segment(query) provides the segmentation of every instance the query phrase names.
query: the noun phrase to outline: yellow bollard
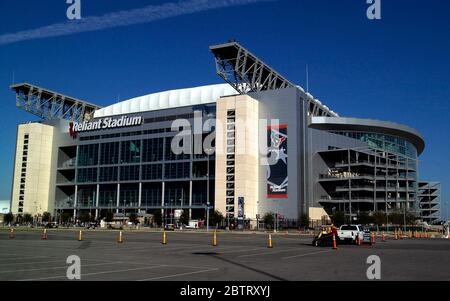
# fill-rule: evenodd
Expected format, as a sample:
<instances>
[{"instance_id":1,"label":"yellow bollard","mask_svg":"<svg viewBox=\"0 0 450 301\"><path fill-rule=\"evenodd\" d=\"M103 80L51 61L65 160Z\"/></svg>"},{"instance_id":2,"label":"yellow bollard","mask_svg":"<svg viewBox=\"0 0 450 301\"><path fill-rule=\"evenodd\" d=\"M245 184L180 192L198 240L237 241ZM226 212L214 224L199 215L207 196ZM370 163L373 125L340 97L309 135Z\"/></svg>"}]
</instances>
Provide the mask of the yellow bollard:
<instances>
[{"instance_id":1,"label":"yellow bollard","mask_svg":"<svg viewBox=\"0 0 450 301\"><path fill-rule=\"evenodd\" d=\"M212 246L217 246L217 237L216 230L214 230L212 244Z\"/></svg>"},{"instance_id":2,"label":"yellow bollard","mask_svg":"<svg viewBox=\"0 0 450 301\"><path fill-rule=\"evenodd\" d=\"M44 228L41 238L43 240L47 240L48 236L47 235L47 230Z\"/></svg>"},{"instance_id":3,"label":"yellow bollard","mask_svg":"<svg viewBox=\"0 0 450 301\"><path fill-rule=\"evenodd\" d=\"M117 241L119 243L123 243L123 235L121 230L119 233L119 235Z\"/></svg>"},{"instance_id":4,"label":"yellow bollard","mask_svg":"<svg viewBox=\"0 0 450 301\"><path fill-rule=\"evenodd\" d=\"M269 234L268 244L268 248L273 248L273 246L271 234Z\"/></svg>"},{"instance_id":5,"label":"yellow bollard","mask_svg":"<svg viewBox=\"0 0 450 301\"><path fill-rule=\"evenodd\" d=\"M167 236L165 231L163 231L163 233L162 242L160 242L164 245L168 244L167 243Z\"/></svg>"},{"instance_id":6,"label":"yellow bollard","mask_svg":"<svg viewBox=\"0 0 450 301\"><path fill-rule=\"evenodd\" d=\"M83 241L83 234L81 229L79 232L78 241Z\"/></svg>"}]
</instances>

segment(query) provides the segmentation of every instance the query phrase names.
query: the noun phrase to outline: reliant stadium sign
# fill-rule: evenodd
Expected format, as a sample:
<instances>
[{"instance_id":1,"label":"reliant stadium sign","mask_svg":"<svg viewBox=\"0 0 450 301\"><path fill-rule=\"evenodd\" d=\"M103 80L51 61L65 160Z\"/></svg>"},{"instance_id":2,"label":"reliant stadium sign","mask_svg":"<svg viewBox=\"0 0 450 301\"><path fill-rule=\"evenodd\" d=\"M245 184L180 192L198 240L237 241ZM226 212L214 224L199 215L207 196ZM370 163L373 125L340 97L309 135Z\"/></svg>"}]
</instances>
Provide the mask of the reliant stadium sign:
<instances>
[{"instance_id":1,"label":"reliant stadium sign","mask_svg":"<svg viewBox=\"0 0 450 301\"><path fill-rule=\"evenodd\" d=\"M91 121L84 121L80 123L74 122L69 124L69 131L70 135L74 138L76 137L76 133L91 131L96 130L101 130L117 128L135 126L140 125L144 122L142 116L133 117L121 116L123 117L115 118L111 117L101 118Z\"/></svg>"}]
</instances>

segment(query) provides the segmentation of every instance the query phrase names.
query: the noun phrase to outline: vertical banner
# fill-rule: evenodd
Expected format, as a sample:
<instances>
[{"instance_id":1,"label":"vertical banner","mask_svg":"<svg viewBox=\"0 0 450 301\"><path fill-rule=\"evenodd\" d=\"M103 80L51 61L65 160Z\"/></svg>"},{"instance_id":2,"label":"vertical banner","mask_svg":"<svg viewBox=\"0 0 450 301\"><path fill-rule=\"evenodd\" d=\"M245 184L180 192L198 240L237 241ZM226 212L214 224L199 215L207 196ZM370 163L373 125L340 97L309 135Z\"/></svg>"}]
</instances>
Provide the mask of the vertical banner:
<instances>
[{"instance_id":1,"label":"vertical banner","mask_svg":"<svg viewBox=\"0 0 450 301\"><path fill-rule=\"evenodd\" d=\"M238 229L243 229L244 223L244 197L238 197Z\"/></svg>"},{"instance_id":2,"label":"vertical banner","mask_svg":"<svg viewBox=\"0 0 450 301\"><path fill-rule=\"evenodd\" d=\"M267 166L267 198L287 198L288 194L287 190L288 186L288 169L287 138L288 138L287 131L287 125L274 126L268 126L267 132L268 150L267 156L276 159L274 160L269 159L269 163Z\"/></svg>"}]
</instances>

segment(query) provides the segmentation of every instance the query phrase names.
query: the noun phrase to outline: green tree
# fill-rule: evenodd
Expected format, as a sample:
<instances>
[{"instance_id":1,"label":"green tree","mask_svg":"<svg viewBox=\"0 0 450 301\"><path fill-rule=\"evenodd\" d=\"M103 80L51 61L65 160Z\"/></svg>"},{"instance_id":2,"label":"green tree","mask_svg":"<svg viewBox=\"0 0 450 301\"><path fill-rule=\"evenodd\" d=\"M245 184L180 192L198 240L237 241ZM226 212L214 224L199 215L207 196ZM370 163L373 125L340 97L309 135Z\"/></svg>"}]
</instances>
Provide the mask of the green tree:
<instances>
[{"instance_id":1,"label":"green tree","mask_svg":"<svg viewBox=\"0 0 450 301\"><path fill-rule=\"evenodd\" d=\"M407 212L406 215L406 221L407 225L414 225L416 224L418 219L416 215L415 214L411 212Z\"/></svg>"},{"instance_id":2,"label":"green tree","mask_svg":"<svg viewBox=\"0 0 450 301\"><path fill-rule=\"evenodd\" d=\"M374 213L372 217L373 221L373 223L379 226L386 224L386 213L382 211L378 211Z\"/></svg>"},{"instance_id":3,"label":"green tree","mask_svg":"<svg viewBox=\"0 0 450 301\"><path fill-rule=\"evenodd\" d=\"M332 217L330 217L333 224L337 227L341 226L341 225L345 224L346 219L345 214L343 211L336 211L335 213L330 216Z\"/></svg>"},{"instance_id":4,"label":"green tree","mask_svg":"<svg viewBox=\"0 0 450 301\"><path fill-rule=\"evenodd\" d=\"M404 223L404 216L403 212L398 212L399 211L395 212L391 212L393 213L389 214L389 218L388 216L390 223L391 223L395 225L403 225Z\"/></svg>"},{"instance_id":5,"label":"green tree","mask_svg":"<svg viewBox=\"0 0 450 301\"><path fill-rule=\"evenodd\" d=\"M4 222L5 224L9 224L13 222L14 220L14 215L10 212L4 215Z\"/></svg>"},{"instance_id":6,"label":"green tree","mask_svg":"<svg viewBox=\"0 0 450 301\"><path fill-rule=\"evenodd\" d=\"M183 210L183 211L179 219L180 223L184 225L188 225L189 223L189 211L187 210Z\"/></svg>"},{"instance_id":7,"label":"green tree","mask_svg":"<svg viewBox=\"0 0 450 301\"><path fill-rule=\"evenodd\" d=\"M66 212L65 212L61 214L61 222L65 223L69 221L72 216L70 213Z\"/></svg>"},{"instance_id":8,"label":"green tree","mask_svg":"<svg viewBox=\"0 0 450 301\"><path fill-rule=\"evenodd\" d=\"M42 215L42 222L46 222L50 223L51 222L51 218L52 218L50 213L48 212L44 212Z\"/></svg>"},{"instance_id":9,"label":"green tree","mask_svg":"<svg viewBox=\"0 0 450 301\"><path fill-rule=\"evenodd\" d=\"M82 223L86 223L90 221L91 219L90 213L85 211L81 212L80 213L79 218Z\"/></svg>"},{"instance_id":10,"label":"green tree","mask_svg":"<svg viewBox=\"0 0 450 301\"><path fill-rule=\"evenodd\" d=\"M221 225L224 218L221 212L217 210L216 210L210 214L209 221L210 225L214 226L215 227L217 225Z\"/></svg>"},{"instance_id":11,"label":"green tree","mask_svg":"<svg viewBox=\"0 0 450 301\"><path fill-rule=\"evenodd\" d=\"M301 214L300 216L299 225L300 227L305 228L309 227L310 223L310 220L308 215L306 214Z\"/></svg>"},{"instance_id":12,"label":"green tree","mask_svg":"<svg viewBox=\"0 0 450 301\"><path fill-rule=\"evenodd\" d=\"M160 226L162 223L162 215L160 210L156 210L153 214L153 218L154 224L155 222L157 226Z\"/></svg>"},{"instance_id":13,"label":"green tree","mask_svg":"<svg viewBox=\"0 0 450 301\"><path fill-rule=\"evenodd\" d=\"M274 213L270 212L264 214L263 219L265 225L267 229L273 229L274 227L274 222L275 220Z\"/></svg>"},{"instance_id":14,"label":"green tree","mask_svg":"<svg viewBox=\"0 0 450 301\"><path fill-rule=\"evenodd\" d=\"M129 217L129 221L135 225L137 225L139 221L138 219L138 215L135 213L130 213L128 219Z\"/></svg>"},{"instance_id":15,"label":"green tree","mask_svg":"<svg viewBox=\"0 0 450 301\"><path fill-rule=\"evenodd\" d=\"M31 214L27 213L25 213L23 217L23 222L27 224L30 223L32 223L33 222L33 218Z\"/></svg>"},{"instance_id":16,"label":"green tree","mask_svg":"<svg viewBox=\"0 0 450 301\"><path fill-rule=\"evenodd\" d=\"M372 216L370 216L368 212L364 211L362 211L358 213L357 219L360 224L366 225L374 222Z\"/></svg>"},{"instance_id":17,"label":"green tree","mask_svg":"<svg viewBox=\"0 0 450 301\"><path fill-rule=\"evenodd\" d=\"M107 211L105 215L105 222L109 223L113 221L114 215L112 211Z\"/></svg>"}]
</instances>

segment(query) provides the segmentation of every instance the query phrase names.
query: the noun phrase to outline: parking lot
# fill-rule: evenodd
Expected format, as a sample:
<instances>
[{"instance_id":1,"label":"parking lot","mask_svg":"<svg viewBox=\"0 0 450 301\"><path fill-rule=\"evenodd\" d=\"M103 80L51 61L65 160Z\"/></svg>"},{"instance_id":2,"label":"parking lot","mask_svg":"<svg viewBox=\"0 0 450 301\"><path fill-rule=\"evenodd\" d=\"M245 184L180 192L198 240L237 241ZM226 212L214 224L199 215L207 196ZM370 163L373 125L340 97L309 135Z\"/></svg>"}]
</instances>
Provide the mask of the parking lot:
<instances>
[{"instance_id":1,"label":"parking lot","mask_svg":"<svg viewBox=\"0 0 450 301\"><path fill-rule=\"evenodd\" d=\"M117 243L118 231L83 231L83 241L77 241L79 232L71 230L49 229L47 240L41 240L41 230L16 230L14 239L9 239L7 229L0 230L0 280L67 280L66 273L68 266L66 260L69 255L78 255L81 260L81 280L205 280L241 281L250 280L367 280L366 271L369 266L366 262L368 255L378 255L381 260L381 280L450 280L450 239L411 239L393 240L390 236L385 243L378 238L376 243L372 246L339 245L337 250L311 246L312 237L295 234L273 234L273 248L268 248L268 233L217 233L217 246L211 246L212 233L184 232L167 232L168 245L161 244L162 232L123 231L124 243Z\"/></svg>"}]
</instances>

